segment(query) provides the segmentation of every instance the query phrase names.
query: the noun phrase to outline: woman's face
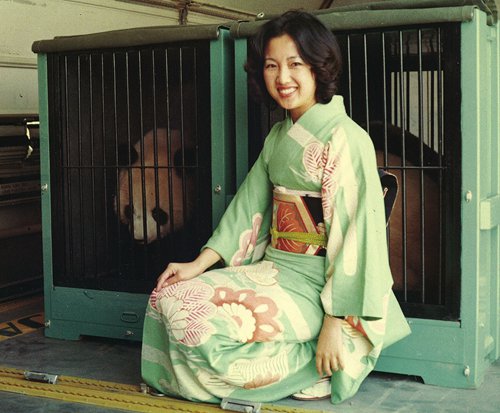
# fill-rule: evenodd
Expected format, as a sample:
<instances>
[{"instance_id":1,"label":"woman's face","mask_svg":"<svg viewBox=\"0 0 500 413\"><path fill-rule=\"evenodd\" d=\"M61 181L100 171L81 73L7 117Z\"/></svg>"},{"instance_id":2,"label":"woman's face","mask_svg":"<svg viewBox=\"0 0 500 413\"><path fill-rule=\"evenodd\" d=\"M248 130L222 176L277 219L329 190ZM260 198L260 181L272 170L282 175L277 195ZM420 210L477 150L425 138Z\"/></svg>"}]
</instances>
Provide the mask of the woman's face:
<instances>
[{"instance_id":1,"label":"woman's face","mask_svg":"<svg viewBox=\"0 0 500 413\"><path fill-rule=\"evenodd\" d=\"M272 98L283 108L289 110L291 117L294 122L312 106L316 103L315 93L316 91L316 85L315 76L310 65L306 64L300 56L294 41L288 34L283 35L270 39L265 50L264 73L264 80L268 91Z\"/></svg>"}]
</instances>

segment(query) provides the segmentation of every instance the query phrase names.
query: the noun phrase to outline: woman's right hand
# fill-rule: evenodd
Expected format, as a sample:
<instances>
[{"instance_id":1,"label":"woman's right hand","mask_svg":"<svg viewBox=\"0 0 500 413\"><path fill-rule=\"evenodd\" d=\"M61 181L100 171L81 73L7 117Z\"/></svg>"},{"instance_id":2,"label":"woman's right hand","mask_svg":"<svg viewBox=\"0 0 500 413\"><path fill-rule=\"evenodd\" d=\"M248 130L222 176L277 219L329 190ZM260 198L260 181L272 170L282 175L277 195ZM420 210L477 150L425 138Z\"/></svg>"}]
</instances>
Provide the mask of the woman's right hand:
<instances>
[{"instance_id":1,"label":"woman's right hand","mask_svg":"<svg viewBox=\"0 0 500 413\"><path fill-rule=\"evenodd\" d=\"M162 274L158 277L156 291L159 291L169 285L171 285L180 281L185 281L194 278L202 273L211 266L221 259L221 256L213 250L206 247L194 261L186 263L170 263Z\"/></svg>"},{"instance_id":2,"label":"woman's right hand","mask_svg":"<svg viewBox=\"0 0 500 413\"><path fill-rule=\"evenodd\" d=\"M185 263L170 263L165 270L159 277L157 282L156 291L159 291L169 285L176 283L176 282L188 280L194 278L202 273L203 269L199 267L199 265L196 260L191 262Z\"/></svg>"},{"instance_id":3,"label":"woman's right hand","mask_svg":"<svg viewBox=\"0 0 500 413\"><path fill-rule=\"evenodd\" d=\"M336 371L344 369L344 355L342 335L342 319L333 317L324 317L322 326L318 340L316 355L316 367L320 377L327 376L331 376Z\"/></svg>"}]
</instances>

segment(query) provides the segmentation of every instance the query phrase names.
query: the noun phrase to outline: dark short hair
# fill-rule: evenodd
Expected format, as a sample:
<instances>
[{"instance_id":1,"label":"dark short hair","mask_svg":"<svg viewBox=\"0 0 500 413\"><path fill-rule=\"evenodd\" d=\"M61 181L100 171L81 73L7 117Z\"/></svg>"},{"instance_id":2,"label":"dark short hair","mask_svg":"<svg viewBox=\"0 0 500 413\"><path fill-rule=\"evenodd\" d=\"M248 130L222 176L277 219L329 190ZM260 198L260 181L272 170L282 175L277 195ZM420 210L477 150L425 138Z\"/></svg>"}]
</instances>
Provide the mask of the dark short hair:
<instances>
[{"instance_id":1,"label":"dark short hair","mask_svg":"<svg viewBox=\"0 0 500 413\"><path fill-rule=\"evenodd\" d=\"M269 94L265 85L263 74L266 47L271 39L287 34L294 40L301 58L312 68L316 82L316 101L320 103L328 103L336 93L342 66L342 60L340 48L334 35L318 18L306 12L293 10L285 13L263 24L256 35L249 40L248 56L245 66L248 76L251 96L260 103L265 103L271 106L276 103Z\"/></svg>"}]
</instances>

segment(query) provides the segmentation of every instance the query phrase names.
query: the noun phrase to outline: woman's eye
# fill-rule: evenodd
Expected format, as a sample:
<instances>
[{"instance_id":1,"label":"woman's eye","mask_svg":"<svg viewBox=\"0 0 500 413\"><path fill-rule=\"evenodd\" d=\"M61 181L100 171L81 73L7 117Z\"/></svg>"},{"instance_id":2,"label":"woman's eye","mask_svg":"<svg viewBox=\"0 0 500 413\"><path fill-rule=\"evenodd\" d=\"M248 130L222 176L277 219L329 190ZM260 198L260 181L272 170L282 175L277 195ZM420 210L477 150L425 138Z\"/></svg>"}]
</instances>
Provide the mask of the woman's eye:
<instances>
[{"instance_id":1,"label":"woman's eye","mask_svg":"<svg viewBox=\"0 0 500 413\"><path fill-rule=\"evenodd\" d=\"M291 65L291 67L298 67L302 65L302 63L300 62L292 62Z\"/></svg>"},{"instance_id":2,"label":"woman's eye","mask_svg":"<svg viewBox=\"0 0 500 413\"><path fill-rule=\"evenodd\" d=\"M271 69L275 69L276 67L276 65L274 64L267 64L263 67L268 70Z\"/></svg>"}]
</instances>

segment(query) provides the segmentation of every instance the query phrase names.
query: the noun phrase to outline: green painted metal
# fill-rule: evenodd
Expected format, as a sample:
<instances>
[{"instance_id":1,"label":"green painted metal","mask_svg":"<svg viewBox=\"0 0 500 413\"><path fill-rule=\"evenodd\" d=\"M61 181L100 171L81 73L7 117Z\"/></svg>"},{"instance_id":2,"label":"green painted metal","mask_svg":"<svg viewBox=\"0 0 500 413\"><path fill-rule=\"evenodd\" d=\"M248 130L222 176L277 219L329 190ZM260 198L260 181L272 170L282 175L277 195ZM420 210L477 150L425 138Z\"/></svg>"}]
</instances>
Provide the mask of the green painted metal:
<instances>
[{"instance_id":1,"label":"green painted metal","mask_svg":"<svg viewBox=\"0 0 500 413\"><path fill-rule=\"evenodd\" d=\"M498 103L500 96L498 89L499 30L497 26L487 27L485 14L476 10L474 22L463 25L462 34L462 145L462 232L461 236L462 250L461 264L462 270L462 289L461 314L462 326L466 333L464 363L471 367L471 380L480 383L486 369L494 358L498 358L499 292L499 227L491 220L485 229L481 229L481 204L500 195L499 178L498 151L499 132Z\"/></svg>"},{"instance_id":2,"label":"green painted metal","mask_svg":"<svg viewBox=\"0 0 500 413\"><path fill-rule=\"evenodd\" d=\"M49 91L47 53L38 53L39 71L41 179L43 189L42 196L42 210L44 269L45 313L47 325L45 332L48 337L76 340L85 335L134 340L138 341L142 339L142 328L148 296L144 294L137 294L54 286L54 276L52 242L52 221L50 168ZM233 49L228 30L221 28L219 40L210 40L211 102L211 117L213 180L214 186L221 184L221 191L213 195L213 225L217 224L227 205L227 199L235 188L234 167L234 147L233 86L234 82Z\"/></svg>"},{"instance_id":3,"label":"green painted metal","mask_svg":"<svg viewBox=\"0 0 500 413\"><path fill-rule=\"evenodd\" d=\"M147 299L147 295L120 293L105 291L96 291L57 287L54 284L52 257L51 187L50 180L50 151L48 97L47 54L38 54L38 63L40 136L40 146L42 201L43 253L44 273L44 301L46 326L45 335L49 337L77 340L82 335L94 335L115 338L125 338L135 340L142 340L142 327ZM132 314L137 314L136 320Z\"/></svg>"},{"instance_id":4,"label":"green painted metal","mask_svg":"<svg viewBox=\"0 0 500 413\"><path fill-rule=\"evenodd\" d=\"M500 195L496 195L480 202L480 219L481 217L480 225L480 229L485 230L489 230L494 228L500 225Z\"/></svg>"},{"instance_id":5,"label":"green painted metal","mask_svg":"<svg viewBox=\"0 0 500 413\"><path fill-rule=\"evenodd\" d=\"M490 89L492 94L491 103L492 122L491 127L492 138L490 151L491 155L491 184L492 192L496 190L496 204L492 208L492 217L495 217L495 228L491 222L490 232L491 242L491 252L490 256L491 270L491 290L498 293L493 293L491 297L491 310L490 314L491 322L491 336L494 349L490 352L486 350L489 355L490 360L496 360L500 358L500 221L500 213L498 205L498 196L500 193L500 24L497 24L494 30L490 30L490 38L492 42L491 74L491 80Z\"/></svg>"},{"instance_id":6,"label":"green painted metal","mask_svg":"<svg viewBox=\"0 0 500 413\"><path fill-rule=\"evenodd\" d=\"M228 30L221 29L219 39L210 43L210 61L211 83L210 87L212 116L211 121L211 155L212 175L212 188L213 192L212 201L212 227L216 227L222 216L235 189L234 176L234 164L231 160L234 152L234 119L233 98L234 94L233 87L234 78L233 71L233 42L229 35Z\"/></svg>"},{"instance_id":7,"label":"green painted metal","mask_svg":"<svg viewBox=\"0 0 500 413\"><path fill-rule=\"evenodd\" d=\"M238 120L235 125L236 141L236 182L237 188L242 183L248 170L248 146L249 142L248 129L248 95L247 76L243 68L246 61L247 51L247 39L238 39L234 41L235 91L235 115Z\"/></svg>"},{"instance_id":8,"label":"green painted metal","mask_svg":"<svg viewBox=\"0 0 500 413\"><path fill-rule=\"evenodd\" d=\"M51 293L50 326L45 329L45 336L70 340L77 340L83 335L88 335L132 340L137 341L142 340L142 331L145 309L147 304L148 296L144 294L137 294L108 291L101 291L62 287L54 287Z\"/></svg>"},{"instance_id":9,"label":"green painted metal","mask_svg":"<svg viewBox=\"0 0 500 413\"><path fill-rule=\"evenodd\" d=\"M462 134L462 182L461 273L455 275L461 279L460 323L443 322L442 326L436 329L433 320L410 320L412 335L384 351L377 366L377 370L420 375L426 383L459 388L478 387L482 382L486 370L493 361L499 358L500 302L500 251L498 201L500 192L499 145L499 106L500 94L499 83L500 35L499 26L488 26L485 14L476 9L473 21L462 24L461 37L461 80L462 102L461 120Z\"/></svg>"},{"instance_id":10,"label":"green painted metal","mask_svg":"<svg viewBox=\"0 0 500 413\"><path fill-rule=\"evenodd\" d=\"M51 197L50 182L50 156L49 133L49 116L48 93L48 79L47 54L38 54L37 58L38 62L39 105L39 116L40 124L39 128L40 160L41 201L42 219L42 240L44 283L44 297L45 319L50 321L51 315L53 283L52 248Z\"/></svg>"},{"instance_id":11,"label":"green painted metal","mask_svg":"<svg viewBox=\"0 0 500 413\"><path fill-rule=\"evenodd\" d=\"M50 158L49 110L47 54L38 54L38 63L40 138L40 152L42 199L42 237L44 276L44 306L46 326L45 335L49 337L76 340L82 335L89 335L136 340L142 340L142 327L147 300L147 295L121 293L106 291L97 291L58 287L54 285L52 240Z\"/></svg>"},{"instance_id":12,"label":"green painted metal","mask_svg":"<svg viewBox=\"0 0 500 413\"><path fill-rule=\"evenodd\" d=\"M379 29L385 27L407 26L425 24L437 24L445 22L459 22L472 20L476 9L474 6L461 6L459 7L444 7L423 9L419 8L412 9L410 13L408 9L374 10L330 11L318 14L318 18L328 27L336 31L374 28ZM264 24L265 20L258 20L247 22L235 22L231 27L231 33L234 38L247 37L254 35L260 26ZM268 18L271 16L264 16Z\"/></svg>"},{"instance_id":13,"label":"green painted metal","mask_svg":"<svg viewBox=\"0 0 500 413\"><path fill-rule=\"evenodd\" d=\"M440 385L446 387L471 388L476 386L464 373L466 368L464 361L465 332L459 322L413 318L408 319L412 332L408 337L384 350L376 365L376 371L415 375L422 378L426 384Z\"/></svg>"},{"instance_id":14,"label":"green painted metal","mask_svg":"<svg viewBox=\"0 0 500 413\"><path fill-rule=\"evenodd\" d=\"M479 8L487 14L489 24L496 23L498 12L497 0L385 0L377 1L355 0L350 1L348 5L339 5L333 4L330 8L337 11L376 10L383 10L388 11L401 9L405 10L412 9L411 15L420 9L446 8L451 10L465 6ZM444 22L447 17L447 13L443 13L440 20ZM421 20L421 22L427 23L429 21Z\"/></svg>"},{"instance_id":15,"label":"green painted metal","mask_svg":"<svg viewBox=\"0 0 500 413\"><path fill-rule=\"evenodd\" d=\"M68 36L59 36L54 39L35 41L32 46L32 51L36 53L50 53L102 49L114 49L122 47L129 47L160 44L182 41L216 39L219 37L219 33L220 25L214 24L208 25L172 26L163 26L123 29L98 33Z\"/></svg>"}]
</instances>

